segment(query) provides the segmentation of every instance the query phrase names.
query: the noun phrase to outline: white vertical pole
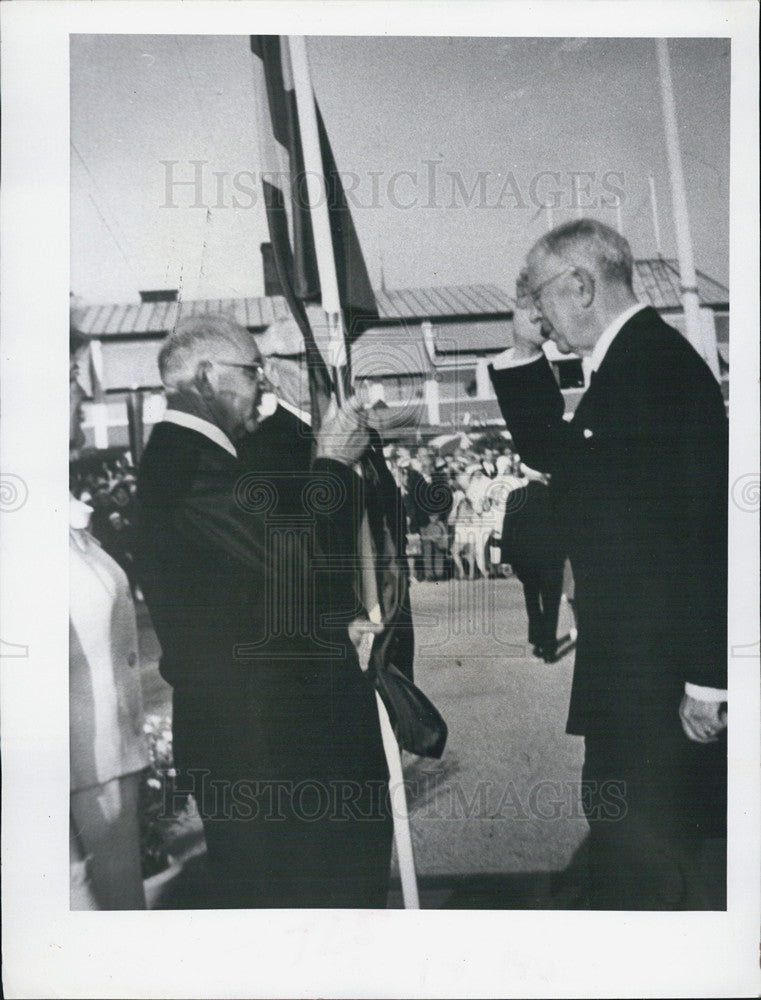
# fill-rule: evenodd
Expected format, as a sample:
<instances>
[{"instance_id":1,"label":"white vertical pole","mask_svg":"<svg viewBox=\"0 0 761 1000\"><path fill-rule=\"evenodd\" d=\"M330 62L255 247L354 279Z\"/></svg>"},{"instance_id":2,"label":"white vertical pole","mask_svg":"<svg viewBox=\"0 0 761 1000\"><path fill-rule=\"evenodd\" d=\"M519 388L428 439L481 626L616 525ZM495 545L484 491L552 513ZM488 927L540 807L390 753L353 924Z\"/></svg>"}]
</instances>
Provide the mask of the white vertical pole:
<instances>
[{"instance_id":1,"label":"white vertical pole","mask_svg":"<svg viewBox=\"0 0 761 1000\"><path fill-rule=\"evenodd\" d=\"M548 202L545 206L546 212L547 228L548 232L554 228L553 221L553 216L552 207Z\"/></svg>"},{"instance_id":2,"label":"white vertical pole","mask_svg":"<svg viewBox=\"0 0 761 1000\"><path fill-rule=\"evenodd\" d=\"M403 898L405 909L419 909L420 906L407 804L399 749L386 708L379 694L375 692L380 722L382 739L389 767L389 790Z\"/></svg>"},{"instance_id":3,"label":"white vertical pole","mask_svg":"<svg viewBox=\"0 0 761 1000\"><path fill-rule=\"evenodd\" d=\"M664 123L672 196L686 334L691 343L710 365L710 352L706 351L699 313L699 301L691 238L683 168L676 116L673 86L667 42L666 38L659 38L656 43L662 99ZM713 368L715 371L716 363L714 358Z\"/></svg>"},{"instance_id":4,"label":"white vertical pole","mask_svg":"<svg viewBox=\"0 0 761 1000\"><path fill-rule=\"evenodd\" d=\"M440 405L439 386L438 382L434 376L430 376L425 379L424 386L424 398L428 417L428 421L431 426L436 426L440 424Z\"/></svg>"},{"instance_id":5,"label":"white vertical pole","mask_svg":"<svg viewBox=\"0 0 761 1000\"><path fill-rule=\"evenodd\" d=\"M330 333L330 364L335 370L346 366L344 329L336 271L327 198L327 187L324 174L315 106L308 61L305 36L288 36L288 41L297 107L309 202L321 291L322 307L326 314L326 324ZM342 393L343 385L342 378L337 378L338 393Z\"/></svg>"},{"instance_id":6,"label":"white vertical pole","mask_svg":"<svg viewBox=\"0 0 761 1000\"><path fill-rule=\"evenodd\" d=\"M616 223L619 234L623 235L621 199L618 199L616 205Z\"/></svg>"},{"instance_id":7,"label":"white vertical pole","mask_svg":"<svg viewBox=\"0 0 761 1000\"><path fill-rule=\"evenodd\" d=\"M318 128L306 48L306 39L302 36L288 36L288 41L300 129L312 224L321 290L322 304L330 334L331 364L335 372L339 402L343 397L343 382L340 371L346 364L344 327L339 294ZM380 724L384 748L390 775L395 839L399 860L405 909L418 909L419 903L402 771L400 751L384 706L377 696ZM392 794L400 784L402 792L395 797L402 801L396 803ZM372 550L364 546L360 537L360 545L366 553ZM362 525L363 534L370 534Z\"/></svg>"},{"instance_id":8,"label":"white vertical pole","mask_svg":"<svg viewBox=\"0 0 761 1000\"><path fill-rule=\"evenodd\" d=\"M651 173L649 180L650 198L656 251L659 258L662 254L662 248L657 199L654 177Z\"/></svg>"}]
</instances>

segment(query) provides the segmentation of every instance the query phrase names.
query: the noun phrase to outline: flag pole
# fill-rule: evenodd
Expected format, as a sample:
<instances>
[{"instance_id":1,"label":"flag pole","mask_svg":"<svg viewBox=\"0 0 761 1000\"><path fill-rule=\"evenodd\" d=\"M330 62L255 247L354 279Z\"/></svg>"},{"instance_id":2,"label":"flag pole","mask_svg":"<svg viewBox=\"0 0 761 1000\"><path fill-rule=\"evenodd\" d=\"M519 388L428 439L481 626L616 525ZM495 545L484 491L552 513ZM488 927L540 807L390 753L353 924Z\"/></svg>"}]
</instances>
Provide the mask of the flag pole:
<instances>
[{"instance_id":1,"label":"flag pole","mask_svg":"<svg viewBox=\"0 0 761 1000\"><path fill-rule=\"evenodd\" d=\"M678 255L681 288L687 338L706 361L715 377L719 379L719 375L715 331L712 339L704 332L701 321L697 279L694 262L683 167L677 123L667 38L657 38L656 45L662 101L665 136L671 186Z\"/></svg>"},{"instance_id":2,"label":"flag pole","mask_svg":"<svg viewBox=\"0 0 761 1000\"><path fill-rule=\"evenodd\" d=\"M322 305L329 334L329 365L332 370L339 402L343 402L346 394L345 374L347 362L344 324L341 307L330 222L327 186L324 175L317 120L306 47L306 38L302 36L287 36L299 122L310 212L320 284Z\"/></svg>"},{"instance_id":3,"label":"flag pole","mask_svg":"<svg viewBox=\"0 0 761 1000\"><path fill-rule=\"evenodd\" d=\"M311 82L305 36L288 36L288 42L300 130L309 203L321 291L322 304L329 332L330 363L339 402L343 402L346 392L345 373L347 369L346 339L336 270L329 211L314 97ZM382 701L376 696L383 744L389 771L389 792L405 909L419 909L419 901L400 750ZM379 620L380 612L374 575L368 572L362 558L362 578L372 587L370 596L365 595L365 604L372 620ZM362 520L358 542L361 550L372 551L365 544L371 541L366 515Z\"/></svg>"},{"instance_id":4,"label":"flag pole","mask_svg":"<svg viewBox=\"0 0 761 1000\"><path fill-rule=\"evenodd\" d=\"M662 255L662 248L659 219L655 181L652 173L649 177L650 200L656 250L657 255L660 259Z\"/></svg>"}]
</instances>

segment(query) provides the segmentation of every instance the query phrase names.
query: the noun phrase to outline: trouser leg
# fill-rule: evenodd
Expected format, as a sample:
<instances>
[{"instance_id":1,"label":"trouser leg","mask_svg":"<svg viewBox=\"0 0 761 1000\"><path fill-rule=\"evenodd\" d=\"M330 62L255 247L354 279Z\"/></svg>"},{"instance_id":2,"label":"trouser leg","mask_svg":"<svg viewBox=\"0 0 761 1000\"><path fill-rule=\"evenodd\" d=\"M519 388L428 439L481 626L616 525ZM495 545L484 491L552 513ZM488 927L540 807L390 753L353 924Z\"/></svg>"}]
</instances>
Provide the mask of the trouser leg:
<instances>
[{"instance_id":1,"label":"trouser leg","mask_svg":"<svg viewBox=\"0 0 761 1000\"><path fill-rule=\"evenodd\" d=\"M421 543L422 547L424 574L424 579L430 581L434 579L434 569L433 565L434 549L434 545L433 541L427 538L423 538Z\"/></svg>"},{"instance_id":2,"label":"trouser leg","mask_svg":"<svg viewBox=\"0 0 761 1000\"><path fill-rule=\"evenodd\" d=\"M92 893L99 909L110 910L144 909L146 904L141 869L139 820L138 813L139 773L133 773L99 785L76 791L71 794L71 818L79 850L87 860L87 870Z\"/></svg>"},{"instance_id":3,"label":"trouser leg","mask_svg":"<svg viewBox=\"0 0 761 1000\"><path fill-rule=\"evenodd\" d=\"M539 587L532 574L524 573L522 577L522 581L526 610L528 618L528 641L533 646L541 646L543 639L543 620Z\"/></svg>"},{"instance_id":4,"label":"trouser leg","mask_svg":"<svg viewBox=\"0 0 761 1000\"><path fill-rule=\"evenodd\" d=\"M542 612L542 637L541 644L546 653L553 655L557 647L557 635L560 601L562 592L563 574L563 563L550 561L543 567L541 592Z\"/></svg>"},{"instance_id":5,"label":"trouser leg","mask_svg":"<svg viewBox=\"0 0 761 1000\"><path fill-rule=\"evenodd\" d=\"M384 907L388 886L392 828L388 798L387 771L380 740L374 694L362 674L347 682L348 665L304 667L285 663L236 689L236 698L222 692L217 698L210 690L174 692L175 761L181 788L194 794L204 825L209 865L215 888L213 905L221 907Z\"/></svg>"},{"instance_id":6,"label":"trouser leg","mask_svg":"<svg viewBox=\"0 0 761 1000\"><path fill-rule=\"evenodd\" d=\"M587 737L582 780L582 799L590 828L590 901L593 909L701 910L722 908L723 904L706 875L703 837L710 829L700 825L709 810L694 781L710 781L710 767L717 753L701 754L705 747L691 745L677 735L661 739L612 739Z\"/></svg>"}]
</instances>

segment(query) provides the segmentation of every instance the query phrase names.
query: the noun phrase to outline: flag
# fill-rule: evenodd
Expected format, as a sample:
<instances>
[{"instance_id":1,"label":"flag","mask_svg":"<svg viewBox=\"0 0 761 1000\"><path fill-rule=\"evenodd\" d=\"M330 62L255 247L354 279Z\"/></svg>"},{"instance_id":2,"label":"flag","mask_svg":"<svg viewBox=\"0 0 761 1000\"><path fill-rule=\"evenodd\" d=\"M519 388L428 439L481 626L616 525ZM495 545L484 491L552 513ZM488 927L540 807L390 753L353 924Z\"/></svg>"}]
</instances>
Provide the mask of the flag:
<instances>
[{"instance_id":1,"label":"flag","mask_svg":"<svg viewBox=\"0 0 761 1000\"><path fill-rule=\"evenodd\" d=\"M349 344L377 314L374 297L341 182L318 107L315 100L317 142L310 120L307 146L311 158L322 162L309 164L322 176L327 203L330 237L317 246L306 191L305 162L299 126L297 98L290 69L289 47L285 39L272 36L252 36L251 45L258 73L260 150L266 168L280 162L278 173L263 176L264 199L274 257L283 292L304 337L307 352L313 432L317 430L324 402L339 385L331 385L330 372L318 349L305 304L321 299L317 253L321 253L323 270L332 244L335 275L327 267L328 298L340 300L342 333L347 334L345 374L350 381ZM376 688L381 734L389 770L389 788L401 788L405 808L392 812L405 907L418 909L419 903L399 746L401 717L397 714L395 729L388 713L388 691L382 686L383 677L393 684L392 665L411 682L414 647L408 588L403 508L400 494L383 458L377 434L359 465L364 491L357 526L356 589L370 621L383 623L382 631L373 639L367 662ZM301 87L303 72L299 72L301 107L314 99L309 86ZM439 757L446 739L446 726L441 719L443 739L430 744L431 753ZM414 730L417 720L414 706L401 700ZM343 377L335 367L335 379ZM426 745L416 749L428 752Z\"/></svg>"},{"instance_id":2,"label":"flag","mask_svg":"<svg viewBox=\"0 0 761 1000\"><path fill-rule=\"evenodd\" d=\"M251 47L255 60L257 106L264 202L275 264L283 295L305 338L312 393L313 427L318 427L319 414L315 412L315 395L324 402L333 390L331 374L319 350L306 308L307 304L321 302L321 294L316 250L310 211L302 146L287 40L284 36L251 36ZM377 319L376 303L343 187L318 105L315 101L322 158L323 193L329 208L331 235L339 293L348 340L354 339L371 322Z\"/></svg>"},{"instance_id":3,"label":"flag","mask_svg":"<svg viewBox=\"0 0 761 1000\"><path fill-rule=\"evenodd\" d=\"M280 36L251 36L251 48L254 55L264 200L274 258L284 297L302 331L307 348L310 379L310 391L314 431L318 426L321 403L335 390L329 369L320 353L309 319L307 304L321 301L315 242L306 191L305 168L287 39ZM373 598L379 603L384 629L374 640L369 663L373 673L391 664L411 681L413 672L414 642L409 599L409 574L405 552L405 516L401 496L382 455L380 438L374 431L372 445L362 463L365 506L360 524L366 540L369 535L373 551L372 580L368 586L367 565L363 565L363 595L366 611ZM377 308L344 191L319 110L315 100L324 182L327 196L338 287L349 343L377 318Z\"/></svg>"}]
</instances>

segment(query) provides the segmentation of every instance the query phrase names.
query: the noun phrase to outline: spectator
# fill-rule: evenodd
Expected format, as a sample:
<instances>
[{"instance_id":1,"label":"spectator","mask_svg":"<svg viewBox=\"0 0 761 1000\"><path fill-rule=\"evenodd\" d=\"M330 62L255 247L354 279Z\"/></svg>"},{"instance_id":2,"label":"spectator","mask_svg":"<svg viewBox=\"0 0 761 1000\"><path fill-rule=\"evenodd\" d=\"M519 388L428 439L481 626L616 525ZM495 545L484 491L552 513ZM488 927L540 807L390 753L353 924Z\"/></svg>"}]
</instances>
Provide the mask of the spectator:
<instances>
[{"instance_id":1,"label":"spectator","mask_svg":"<svg viewBox=\"0 0 761 1000\"><path fill-rule=\"evenodd\" d=\"M513 571L522 583L528 620L528 639L534 654L548 663L555 662L557 651L557 630L565 557L564 549L557 528L557 517L552 504L546 478L524 465L522 470L525 478L520 497L507 513L502 538L502 559L511 565Z\"/></svg>"},{"instance_id":2,"label":"spectator","mask_svg":"<svg viewBox=\"0 0 761 1000\"><path fill-rule=\"evenodd\" d=\"M149 763L143 733L143 719L135 612L127 578L115 561L106 553L87 530L91 509L72 496L70 500L70 736L70 840L72 909L143 909L145 900L141 870L138 800L140 770ZM71 337L72 361L70 375L70 454L75 460L84 441L81 429L81 403L83 396L77 377L79 353L84 345L83 338L73 329Z\"/></svg>"}]
</instances>

